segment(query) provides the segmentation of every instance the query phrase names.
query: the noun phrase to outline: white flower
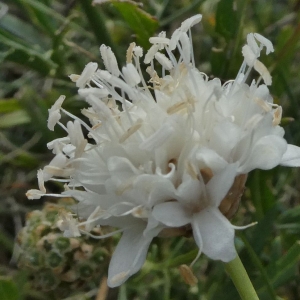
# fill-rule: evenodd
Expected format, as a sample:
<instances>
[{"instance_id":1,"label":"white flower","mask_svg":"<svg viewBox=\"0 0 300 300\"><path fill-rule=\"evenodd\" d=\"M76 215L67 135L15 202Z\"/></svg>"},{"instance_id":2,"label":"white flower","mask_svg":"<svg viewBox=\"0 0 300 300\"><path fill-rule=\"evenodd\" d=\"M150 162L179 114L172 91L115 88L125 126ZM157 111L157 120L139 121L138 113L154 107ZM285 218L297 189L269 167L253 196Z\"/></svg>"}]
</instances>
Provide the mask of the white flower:
<instances>
[{"instance_id":1,"label":"white flower","mask_svg":"<svg viewBox=\"0 0 300 300\"><path fill-rule=\"evenodd\" d=\"M191 27L201 21L201 15L196 15L182 23L169 40L162 32L158 37L149 39L152 45L143 60L150 65L146 70L150 76L148 84L142 74L140 61L144 52L132 42L127 52L125 67L120 71L111 48L101 45L100 52L107 70L97 69L97 64L90 62L80 76L72 75L81 95L90 106L82 112L90 120L91 126L59 107L55 108L55 117L61 111L75 119L66 126L59 123L67 133L67 137L48 144L56 155L50 164L43 169L43 180L57 180L66 182L66 189L63 196L76 198L79 202L77 209L79 216L87 220L80 224L85 226L86 234L96 225L117 227L123 234L109 265L108 285L112 287L120 285L141 268L145 260L149 245L154 237L169 230L191 229L200 253L204 252L209 257L227 262L235 258L234 237L234 228L225 216L231 204L224 211L222 202L234 196L237 203L242 189L232 192L237 180L255 168L270 169L280 164L288 166L300 166L300 147L288 145L284 137L284 130L279 126L282 112L281 108L274 103L267 87L271 82L271 77L267 69L258 59L264 46L267 53L274 51L271 42L257 34L250 34L243 49L244 61L235 80L229 81L222 85L219 79L210 80L195 67L192 44L190 38ZM262 76L249 86L246 81L252 67ZM78 226L69 221L68 234L75 233ZM82 134L81 125L88 131L89 144ZM161 65L161 70L154 70L154 59ZM180 55L177 60L173 53L175 49Z\"/></svg>"}]
</instances>

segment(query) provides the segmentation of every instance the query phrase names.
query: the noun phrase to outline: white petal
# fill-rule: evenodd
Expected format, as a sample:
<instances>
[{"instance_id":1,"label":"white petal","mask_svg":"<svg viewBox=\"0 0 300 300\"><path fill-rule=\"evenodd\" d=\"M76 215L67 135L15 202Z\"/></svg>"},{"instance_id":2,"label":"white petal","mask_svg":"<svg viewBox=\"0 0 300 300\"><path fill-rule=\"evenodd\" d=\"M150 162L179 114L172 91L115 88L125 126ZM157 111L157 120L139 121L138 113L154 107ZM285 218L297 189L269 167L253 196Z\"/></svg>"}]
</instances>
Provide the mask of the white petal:
<instances>
[{"instance_id":1,"label":"white petal","mask_svg":"<svg viewBox=\"0 0 300 300\"><path fill-rule=\"evenodd\" d=\"M230 223L220 212L217 208L208 208L204 210L193 216L192 226L193 230L194 237L198 245L199 242L199 234L200 232L203 245L202 251L210 258L216 260L220 260L224 262L228 262L234 259L236 255L236 252L234 244L234 230Z\"/></svg>"},{"instance_id":2,"label":"white petal","mask_svg":"<svg viewBox=\"0 0 300 300\"><path fill-rule=\"evenodd\" d=\"M107 161L107 167L110 172L117 175L122 175L119 173L125 173L127 176L132 175L138 175L140 172L132 163L130 160L124 157L115 156L111 156Z\"/></svg>"},{"instance_id":3,"label":"white petal","mask_svg":"<svg viewBox=\"0 0 300 300\"><path fill-rule=\"evenodd\" d=\"M186 212L184 208L179 202L173 201L171 202L167 202L156 205L153 209L152 213L154 218L164 224L170 227L180 227L190 223L190 217Z\"/></svg>"},{"instance_id":4,"label":"white petal","mask_svg":"<svg viewBox=\"0 0 300 300\"><path fill-rule=\"evenodd\" d=\"M203 183L198 180L196 180L192 179L189 175L185 175L182 182L177 189L177 199L184 205L189 205L189 204L198 206L199 204L200 197L204 191L204 187Z\"/></svg>"},{"instance_id":5,"label":"white petal","mask_svg":"<svg viewBox=\"0 0 300 300\"><path fill-rule=\"evenodd\" d=\"M281 163L283 155L286 152L287 146L285 139L274 135L268 135L270 136L265 136L258 140L254 146L250 155L246 162L238 170L243 173L247 173L256 168L266 170L271 169Z\"/></svg>"},{"instance_id":6,"label":"white petal","mask_svg":"<svg viewBox=\"0 0 300 300\"><path fill-rule=\"evenodd\" d=\"M214 172L217 172L223 169L228 164L224 159L223 157L222 157L213 150L208 148L202 147L196 154L196 156L197 160L201 161L207 166Z\"/></svg>"},{"instance_id":7,"label":"white petal","mask_svg":"<svg viewBox=\"0 0 300 300\"><path fill-rule=\"evenodd\" d=\"M176 191L173 184L168 180L161 178L158 177L157 180L153 186L149 195L148 201L148 205L151 206L161 202L169 200L174 198L176 194Z\"/></svg>"},{"instance_id":8,"label":"white petal","mask_svg":"<svg viewBox=\"0 0 300 300\"><path fill-rule=\"evenodd\" d=\"M108 273L108 286L112 288L120 285L126 281L129 277L139 271L145 261L148 249L153 237L151 236L144 236L143 232L145 228L140 226L136 226L129 229L125 230L114 252L110 262Z\"/></svg>"},{"instance_id":9,"label":"white petal","mask_svg":"<svg viewBox=\"0 0 300 300\"><path fill-rule=\"evenodd\" d=\"M280 165L291 167L300 167L300 147L293 145L289 145L291 144L287 145L287 149L285 153L283 155Z\"/></svg>"},{"instance_id":10,"label":"white petal","mask_svg":"<svg viewBox=\"0 0 300 300\"><path fill-rule=\"evenodd\" d=\"M141 143L139 148L143 150L152 151L157 147L160 146L162 146L172 134L174 132L174 128L171 124L167 123L165 123L164 126L162 126L153 134Z\"/></svg>"},{"instance_id":11,"label":"white petal","mask_svg":"<svg viewBox=\"0 0 300 300\"><path fill-rule=\"evenodd\" d=\"M218 207L228 192L232 185L237 174L237 164L231 164L216 175L212 177L212 178L208 183L206 187L208 187L207 188L211 203L212 206Z\"/></svg>"},{"instance_id":12,"label":"white petal","mask_svg":"<svg viewBox=\"0 0 300 300\"><path fill-rule=\"evenodd\" d=\"M51 161L48 166L45 166L43 170L44 180L44 181L48 181L53 175L47 172L47 167L63 168L65 165L67 161L67 160L66 156L61 153L58 153Z\"/></svg>"}]
</instances>

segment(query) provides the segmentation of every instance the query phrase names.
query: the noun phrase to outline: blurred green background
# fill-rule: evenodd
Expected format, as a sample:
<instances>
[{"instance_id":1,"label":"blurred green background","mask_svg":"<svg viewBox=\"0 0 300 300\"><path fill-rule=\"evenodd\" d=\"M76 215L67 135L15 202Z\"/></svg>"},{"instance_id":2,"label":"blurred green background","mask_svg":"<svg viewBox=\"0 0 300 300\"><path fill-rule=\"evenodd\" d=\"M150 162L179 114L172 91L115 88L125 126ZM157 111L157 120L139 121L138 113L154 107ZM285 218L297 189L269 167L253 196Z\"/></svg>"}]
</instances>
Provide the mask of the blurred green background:
<instances>
[{"instance_id":1,"label":"blurred green background","mask_svg":"<svg viewBox=\"0 0 300 300\"><path fill-rule=\"evenodd\" d=\"M63 135L59 128L52 132L47 129L48 109L62 93L67 96L64 107L77 116L85 104L79 100L75 86L68 77L72 73L79 74L89 61L96 61L102 66L98 47L103 43L113 48L120 65L124 65L128 44L134 41L146 50L149 46L148 38L164 30L170 35L183 20L197 13L203 14L202 24L192 29L196 66L211 77L218 77L224 81L235 78L242 61L241 48L245 42L247 33L258 32L273 41L275 52L268 56L262 55L261 59L271 72L274 81L270 89L275 102L283 107L283 125L288 143L300 144L300 0L239 0L201 0L97 1L106 3L92 5L90 0L10 0L0 2L0 59L1 63L0 84L0 300L29 299L91 299L104 300L105 296L97 294L97 286L80 292L76 289L65 298L32 288L30 272L16 269L15 263L10 263L15 237L25 223L25 214L35 209L41 209L45 199L38 201L28 201L25 194L28 189L37 187L36 171L50 161L52 155L45 145L50 141ZM282 299L300 300L300 294L300 194L300 183L299 170L279 167L270 171L255 171L250 174L239 211L232 221L235 225L244 225L258 220L258 225L236 233L236 246L261 300ZM201 257L194 267L195 273L199 280L198 286L190 287L185 284L179 274L178 265L191 262L197 250L193 240L184 238L169 239L155 239L150 249L147 262L141 271L118 289L108 292L107 299L129 300L140 299L234 300L239 298L221 263ZM53 183L48 186L50 191L60 190L60 186Z\"/></svg>"}]
</instances>

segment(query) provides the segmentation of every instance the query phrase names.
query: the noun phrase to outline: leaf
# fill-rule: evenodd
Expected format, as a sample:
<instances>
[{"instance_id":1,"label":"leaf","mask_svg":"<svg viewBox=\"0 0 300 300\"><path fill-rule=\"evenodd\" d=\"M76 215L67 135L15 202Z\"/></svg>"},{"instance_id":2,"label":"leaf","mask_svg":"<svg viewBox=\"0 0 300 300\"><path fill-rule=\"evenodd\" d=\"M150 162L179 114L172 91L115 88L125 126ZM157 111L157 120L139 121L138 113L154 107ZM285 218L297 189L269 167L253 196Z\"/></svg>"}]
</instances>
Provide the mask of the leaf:
<instances>
[{"instance_id":1,"label":"leaf","mask_svg":"<svg viewBox=\"0 0 300 300\"><path fill-rule=\"evenodd\" d=\"M30 122L30 118L27 113L23 110L19 110L10 113L4 114L6 115L1 116L0 121L0 128L7 128L19 125L26 124Z\"/></svg>"},{"instance_id":2,"label":"leaf","mask_svg":"<svg viewBox=\"0 0 300 300\"><path fill-rule=\"evenodd\" d=\"M272 237L272 234L274 223L278 214L278 208L275 206L274 208L268 211L265 215L263 219L259 220L257 225L247 231L247 238L249 242L252 246L255 252L259 255L263 249L265 245L267 240L271 237Z\"/></svg>"},{"instance_id":3,"label":"leaf","mask_svg":"<svg viewBox=\"0 0 300 300\"><path fill-rule=\"evenodd\" d=\"M6 45L9 49L8 51L0 53L0 58L3 60L7 60L15 62L35 70L44 75L48 75L51 70L55 70L58 66L44 54L35 49L30 45L25 43L25 42L11 34L0 28L0 36L2 44Z\"/></svg>"},{"instance_id":4,"label":"leaf","mask_svg":"<svg viewBox=\"0 0 300 300\"><path fill-rule=\"evenodd\" d=\"M275 173L275 170L264 171L258 170L254 170L250 175L247 185L249 186L251 193L251 198L252 202L255 207L256 211L256 216L257 220L261 220L276 203L276 199L273 193L270 188L272 179Z\"/></svg>"},{"instance_id":5,"label":"leaf","mask_svg":"<svg viewBox=\"0 0 300 300\"><path fill-rule=\"evenodd\" d=\"M149 46L149 38L154 34L158 27L158 23L157 19L146 12L139 8L137 4L132 1L110 0L112 1L108 1L113 4L113 5L119 12L122 16L129 27L134 31L137 36L137 41L141 46L145 48Z\"/></svg>"},{"instance_id":6,"label":"leaf","mask_svg":"<svg viewBox=\"0 0 300 300\"><path fill-rule=\"evenodd\" d=\"M79 0L80 6L81 4L82 9L86 16L86 18L90 26L90 30L93 32L96 39L99 44L99 45L104 44L111 47L116 56L118 61L120 61L119 48L114 44L108 31L105 22L105 18L101 11L96 9L92 5L91 0Z\"/></svg>"},{"instance_id":7,"label":"leaf","mask_svg":"<svg viewBox=\"0 0 300 300\"><path fill-rule=\"evenodd\" d=\"M17 0L20 2L25 5L25 4L35 9L35 12L39 11L38 12L44 15L46 15L54 19L60 21L63 25L66 21L66 17L58 13L58 12L44 4L40 1L32 0ZM70 27L71 27L77 31L77 32L85 35L85 36L90 38L92 35L77 23L72 21L69 22Z\"/></svg>"},{"instance_id":8,"label":"leaf","mask_svg":"<svg viewBox=\"0 0 300 300\"><path fill-rule=\"evenodd\" d=\"M274 265L269 266L267 269L268 274L272 281L274 287L278 287L288 281L290 277L296 276L297 272L297 263L299 262L300 256L300 244L298 240L289 250L284 256L275 263L275 267Z\"/></svg>"},{"instance_id":9,"label":"leaf","mask_svg":"<svg viewBox=\"0 0 300 300\"><path fill-rule=\"evenodd\" d=\"M298 240L288 251L284 256L271 265L267 267L267 272L270 279L274 288L277 288L289 281L293 278L297 278L297 265L300 259L300 243ZM260 292L261 299L265 299L263 291L264 291L265 287L262 287L259 292ZM261 281L257 281L258 284Z\"/></svg>"},{"instance_id":10,"label":"leaf","mask_svg":"<svg viewBox=\"0 0 300 300\"><path fill-rule=\"evenodd\" d=\"M12 112L20 109L21 107L18 100L11 98L13 99L0 99L0 113L3 113Z\"/></svg>"},{"instance_id":11,"label":"leaf","mask_svg":"<svg viewBox=\"0 0 300 300\"><path fill-rule=\"evenodd\" d=\"M279 218L280 223L288 223L293 221L296 222L296 221L300 222L300 205L297 206L292 208L284 211L281 214Z\"/></svg>"},{"instance_id":12,"label":"leaf","mask_svg":"<svg viewBox=\"0 0 300 300\"><path fill-rule=\"evenodd\" d=\"M20 38L28 43L32 43L34 45L38 45L42 48L46 47L45 46L45 40L30 23L27 23L21 20L21 19L9 14L6 14L2 19L1 17L0 27L9 32L13 35Z\"/></svg>"},{"instance_id":13,"label":"leaf","mask_svg":"<svg viewBox=\"0 0 300 300\"><path fill-rule=\"evenodd\" d=\"M236 11L234 9L234 1L232 0L221 0L218 4L216 12L216 32L220 33L223 36L227 39L230 39L234 37L237 31L238 25L238 20Z\"/></svg>"},{"instance_id":14,"label":"leaf","mask_svg":"<svg viewBox=\"0 0 300 300\"><path fill-rule=\"evenodd\" d=\"M13 279L8 278L0 277L0 299L3 300L18 300L19 298L19 294L17 286L16 286L12 280Z\"/></svg>"}]
</instances>

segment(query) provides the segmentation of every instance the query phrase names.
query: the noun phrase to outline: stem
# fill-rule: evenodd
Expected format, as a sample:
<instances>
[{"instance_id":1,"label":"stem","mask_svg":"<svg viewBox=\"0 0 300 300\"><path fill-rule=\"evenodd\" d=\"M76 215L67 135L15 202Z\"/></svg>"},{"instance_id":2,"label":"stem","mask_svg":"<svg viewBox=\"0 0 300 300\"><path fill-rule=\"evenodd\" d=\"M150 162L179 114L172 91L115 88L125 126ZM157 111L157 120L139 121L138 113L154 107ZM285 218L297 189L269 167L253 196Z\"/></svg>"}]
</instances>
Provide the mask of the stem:
<instances>
[{"instance_id":1,"label":"stem","mask_svg":"<svg viewBox=\"0 0 300 300\"><path fill-rule=\"evenodd\" d=\"M237 255L235 259L225 264L225 268L227 272L231 278L242 300L259 300L259 299L255 290L242 263L238 255Z\"/></svg>"}]
</instances>

